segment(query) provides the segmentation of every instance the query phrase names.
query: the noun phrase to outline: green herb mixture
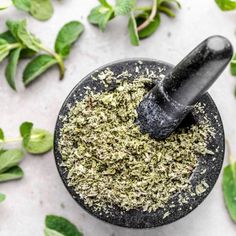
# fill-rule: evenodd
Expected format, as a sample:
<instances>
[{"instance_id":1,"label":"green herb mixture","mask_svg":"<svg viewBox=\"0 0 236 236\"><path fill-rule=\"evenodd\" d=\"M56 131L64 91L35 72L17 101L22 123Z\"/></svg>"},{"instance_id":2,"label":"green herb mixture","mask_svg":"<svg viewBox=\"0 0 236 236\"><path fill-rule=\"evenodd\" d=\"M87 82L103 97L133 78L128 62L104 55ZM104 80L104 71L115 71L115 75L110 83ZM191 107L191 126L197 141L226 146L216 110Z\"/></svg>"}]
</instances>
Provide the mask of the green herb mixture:
<instances>
[{"instance_id":1,"label":"green herb mixture","mask_svg":"<svg viewBox=\"0 0 236 236\"><path fill-rule=\"evenodd\" d=\"M153 211L160 207L164 207L165 203L176 193L188 187L190 177L197 164L197 159L200 154L213 153L207 149L207 141L214 133L207 119L198 125L193 125L188 129L182 129L172 135L165 140L159 141L150 138L148 134L142 134L135 122L137 115L136 108L147 91L147 84L151 84L152 80L146 76L141 76L133 81L120 81L118 87L113 91L109 91L95 94L89 91L83 100L76 103L75 106L71 107L68 116L63 118L64 124L61 130L59 145L63 160L62 165L66 167L68 171L68 182L88 205L98 210L103 210L116 205L124 210L128 210L138 208L144 211ZM111 70L98 77L105 83L114 79ZM197 113L203 111L199 105L195 109Z\"/></svg>"}]
</instances>

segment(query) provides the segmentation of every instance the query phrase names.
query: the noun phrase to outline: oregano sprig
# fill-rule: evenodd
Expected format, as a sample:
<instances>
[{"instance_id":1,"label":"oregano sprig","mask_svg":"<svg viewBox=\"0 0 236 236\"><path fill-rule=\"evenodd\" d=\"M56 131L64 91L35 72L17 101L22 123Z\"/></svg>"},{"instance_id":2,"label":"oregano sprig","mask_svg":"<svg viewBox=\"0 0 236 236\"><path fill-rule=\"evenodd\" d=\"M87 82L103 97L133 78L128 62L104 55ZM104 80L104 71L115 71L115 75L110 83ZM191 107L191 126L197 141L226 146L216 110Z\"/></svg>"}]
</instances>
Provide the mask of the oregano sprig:
<instances>
[{"instance_id":1,"label":"oregano sprig","mask_svg":"<svg viewBox=\"0 0 236 236\"><path fill-rule=\"evenodd\" d=\"M99 0L100 3L101 4L92 9L88 17L88 21L92 24L96 25L103 31L105 30L108 23L117 16L128 16L128 29L130 40L133 45L138 46L140 39L146 38L152 35L159 27L161 20L160 13L163 13L170 17L175 17L175 14L172 9L173 4L179 8L181 7L179 2L176 0L153 0L151 6L138 6L136 0L117 0L113 7L108 1L104 0Z\"/></svg>"},{"instance_id":2,"label":"oregano sprig","mask_svg":"<svg viewBox=\"0 0 236 236\"><path fill-rule=\"evenodd\" d=\"M17 70L17 66L20 60L28 57L33 58L27 65L23 73L23 82L26 87L46 71L55 65L59 66L60 74L60 79L63 79L65 72L64 60L69 56L72 45L77 41L84 30L84 26L78 21L72 21L64 25L59 32L56 39L55 44L54 51L44 45L37 37L28 30L26 20L16 21L9 21L5 22L9 30L0 35L0 62L7 58L8 58L8 62L5 73L6 78L8 83L12 89L16 90L15 77ZM45 54L38 54L42 52Z\"/></svg>"},{"instance_id":3,"label":"oregano sprig","mask_svg":"<svg viewBox=\"0 0 236 236\"><path fill-rule=\"evenodd\" d=\"M9 0L9 2L8 3L4 5L0 5L0 10L4 10L13 5L19 10L26 12L33 16L36 19L41 21L45 21L51 18L54 12L53 6L51 0Z\"/></svg>"},{"instance_id":4,"label":"oregano sprig","mask_svg":"<svg viewBox=\"0 0 236 236\"><path fill-rule=\"evenodd\" d=\"M6 138L6 137L2 129L0 127L0 183L3 182L20 179L24 176L24 172L19 165L22 160L24 159L25 153L22 149L23 148L26 152L33 154L42 154L47 152L51 150L53 145L53 137L51 133L46 130L42 129L33 128L33 123L29 122L23 122L19 128L20 136L16 138ZM6 149L6 145L10 143L21 143L21 148L15 149ZM5 195L0 192L0 202L5 201Z\"/></svg>"}]
</instances>

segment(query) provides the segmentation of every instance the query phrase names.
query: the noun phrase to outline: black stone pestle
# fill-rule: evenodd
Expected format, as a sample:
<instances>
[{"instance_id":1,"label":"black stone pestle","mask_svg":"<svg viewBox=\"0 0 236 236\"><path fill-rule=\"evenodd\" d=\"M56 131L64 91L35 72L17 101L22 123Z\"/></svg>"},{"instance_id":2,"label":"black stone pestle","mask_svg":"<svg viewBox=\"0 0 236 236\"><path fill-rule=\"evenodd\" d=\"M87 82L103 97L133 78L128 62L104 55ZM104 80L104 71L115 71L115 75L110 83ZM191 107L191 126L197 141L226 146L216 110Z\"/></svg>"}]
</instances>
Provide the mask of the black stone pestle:
<instances>
[{"instance_id":1,"label":"black stone pestle","mask_svg":"<svg viewBox=\"0 0 236 236\"><path fill-rule=\"evenodd\" d=\"M139 105L137 109L138 114L137 123L143 133L149 133L151 137L159 140L167 137L176 129L193 107L193 106L199 99L210 87L220 75L231 60L233 53L233 49L229 40L221 36L213 36L206 39L191 52L159 82L156 84L144 98Z\"/></svg>"}]
</instances>

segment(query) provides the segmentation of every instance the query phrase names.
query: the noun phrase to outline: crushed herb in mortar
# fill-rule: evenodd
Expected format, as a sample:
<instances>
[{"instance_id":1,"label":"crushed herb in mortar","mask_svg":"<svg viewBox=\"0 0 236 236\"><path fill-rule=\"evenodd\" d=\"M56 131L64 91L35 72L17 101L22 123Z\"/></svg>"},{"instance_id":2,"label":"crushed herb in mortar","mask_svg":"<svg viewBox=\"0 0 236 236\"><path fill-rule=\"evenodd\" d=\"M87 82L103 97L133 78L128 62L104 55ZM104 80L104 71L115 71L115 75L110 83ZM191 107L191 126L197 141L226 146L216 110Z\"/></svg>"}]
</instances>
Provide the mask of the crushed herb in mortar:
<instances>
[{"instance_id":1,"label":"crushed herb in mortar","mask_svg":"<svg viewBox=\"0 0 236 236\"><path fill-rule=\"evenodd\" d=\"M136 108L148 90L146 86L153 83L152 78L142 75L133 80L116 80L117 86L114 90L101 93L93 93L89 88L84 98L71 107L67 116L63 118L63 126L60 132L59 146L63 161L61 165L68 169L68 183L77 192L87 205L97 210L106 210L114 206L119 206L122 210L139 209L150 212L163 207L173 195L189 187L191 174L197 165L199 155L212 154L207 148L207 140L215 133L207 119L189 127L180 129L163 141L156 141L147 134L142 134L139 128L135 123L137 116ZM115 79L112 71L107 70L94 79L101 81L105 85ZM198 104L194 109L196 113L202 111L202 107ZM197 193L203 192L203 188L199 187Z\"/></svg>"}]
</instances>

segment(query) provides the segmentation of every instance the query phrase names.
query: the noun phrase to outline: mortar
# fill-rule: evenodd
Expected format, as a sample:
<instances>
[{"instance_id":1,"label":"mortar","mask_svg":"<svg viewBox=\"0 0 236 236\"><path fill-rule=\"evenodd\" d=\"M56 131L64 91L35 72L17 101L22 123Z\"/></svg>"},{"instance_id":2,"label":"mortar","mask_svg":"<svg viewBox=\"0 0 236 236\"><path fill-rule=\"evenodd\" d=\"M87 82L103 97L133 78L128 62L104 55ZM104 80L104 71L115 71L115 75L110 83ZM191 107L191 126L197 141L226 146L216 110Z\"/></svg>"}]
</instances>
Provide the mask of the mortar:
<instances>
[{"instance_id":1,"label":"mortar","mask_svg":"<svg viewBox=\"0 0 236 236\"><path fill-rule=\"evenodd\" d=\"M150 59L140 58L136 58L132 59L127 59L111 63L100 68L87 75L83 80L79 82L67 97L61 109L56 123L54 141L54 153L57 167L62 180L68 191L79 205L92 215L102 220L115 225L132 228L149 228L164 225L175 221L187 215L199 205L200 205L212 189L220 173L223 161L225 148L224 143L224 132L222 122L217 107L209 94L205 93L198 101L205 105L204 108L205 115L189 113L186 118L182 121L181 126L184 127L200 122L206 114L215 130L216 135L215 136L208 145L210 150L219 150L213 155L206 155L198 157L198 166L194 171L190 179L191 186L194 190L203 180L210 186L201 195L192 196L186 191L179 192L172 197L166 205L165 209L161 208L153 212L146 212L139 210L131 210L125 212L118 207L115 207L108 213L104 211L96 211L92 208L86 205L79 195L75 192L73 188L68 186L67 175L68 173L66 169L60 165L62 161L62 157L58 148L58 144L60 129L63 124L60 118L68 113L69 107L74 105L76 101L82 100L86 92L85 87L88 86L95 89L98 92L102 92L106 90L114 89L114 84L111 85L112 87L105 88L98 82L91 78L96 76L101 72L108 68L117 76L126 70L132 75L136 75L141 73L145 74L147 70L156 72L157 77L160 76L166 75L173 69L173 65L165 62ZM180 196L189 198L187 203L183 204L178 201ZM167 217L163 217L167 211L170 213ZM135 70L138 65L139 71ZM174 203L175 207L171 207Z\"/></svg>"}]
</instances>

